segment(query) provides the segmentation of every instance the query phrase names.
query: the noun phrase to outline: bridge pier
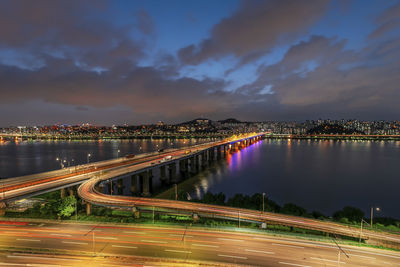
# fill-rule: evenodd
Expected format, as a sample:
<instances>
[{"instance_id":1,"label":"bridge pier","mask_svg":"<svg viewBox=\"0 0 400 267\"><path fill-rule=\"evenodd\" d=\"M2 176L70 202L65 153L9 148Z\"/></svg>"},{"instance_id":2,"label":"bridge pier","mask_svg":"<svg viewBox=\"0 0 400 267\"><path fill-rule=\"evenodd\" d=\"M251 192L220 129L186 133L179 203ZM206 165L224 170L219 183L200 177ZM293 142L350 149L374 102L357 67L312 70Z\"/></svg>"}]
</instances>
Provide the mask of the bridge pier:
<instances>
[{"instance_id":1,"label":"bridge pier","mask_svg":"<svg viewBox=\"0 0 400 267\"><path fill-rule=\"evenodd\" d=\"M131 191L132 193L136 193L137 189L137 174L133 174L132 176L131 174Z\"/></svg>"},{"instance_id":2,"label":"bridge pier","mask_svg":"<svg viewBox=\"0 0 400 267\"><path fill-rule=\"evenodd\" d=\"M176 163L172 163L168 165L169 177L169 182L170 184L175 183L177 182L176 177Z\"/></svg>"},{"instance_id":3,"label":"bridge pier","mask_svg":"<svg viewBox=\"0 0 400 267\"><path fill-rule=\"evenodd\" d=\"M148 179L149 193L152 194L153 192L153 171L151 168L148 172Z\"/></svg>"},{"instance_id":4,"label":"bridge pier","mask_svg":"<svg viewBox=\"0 0 400 267\"><path fill-rule=\"evenodd\" d=\"M149 175L148 171L145 171L139 174L140 190L140 191L143 196L148 196L150 195L149 182Z\"/></svg>"},{"instance_id":5,"label":"bridge pier","mask_svg":"<svg viewBox=\"0 0 400 267\"><path fill-rule=\"evenodd\" d=\"M66 197L66 189L65 188L61 188L60 193L61 200L62 199Z\"/></svg>"},{"instance_id":6,"label":"bridge pier","mask_svg":"<svg viewBox=\"0 0 400 267\"><path fill-rule=\"evenodd\" d=\"M86 203L86 215L91 215L92 209L92 204L90 203Z\"/></svg>"},{"instance_id":7,"label":"bridge pier","mask_svg":"<svg viewBox=\"0 0 400 267\"><path fill-rule=\"evenodd\" d=\"M6 203L4 202L0 202L0 216L5 216L6 210Z\"/></svg>"},{"instance_id":8,"label":"bridge pier","mask_svg":"<svg viewBox=\"0 0 400 267\"><path fill-rule=\"evenodd\" d=\"M164 165L160 167L160 175L161 185L165 185L167 184L166 171L166 166Z\"/></svg>"},{"instance_id":9,"label":"bridge pier","mask_svg":"<svg viewBox=\"0 0 400 267\"><path fill-rule=\"evenodd\" d=\"M221 146L218 146L217 149L217 160L220 160L221 158Z\"/></svg>"},{"instance_id":10,"label":"bridge pier","mask_svg":"<svg viewBox=\"0 0 400 267\"><path fill-rule=\"evenodd\" d=\"M203 170L207 165L207 153L205 152L204 151L201 155L201 166Z\"/></svg>"},{"instance_id":11,"label":"bridge pier","mask_svg":"<svg viewBox=\"0 0 400 267\"><path fill-rule=\"evenodd\" d=\"M196 173L198 173L200 169L200 158L199 160L200 156L199 155L195 155L195 162L194 160L195 164L195 169Z\"/></svg>"},{"instance_id":12,"label":"bridge pier","mask_svg":"<svg viewBox=\"0 0 400 267\"><path fill-rule=\"evenodd\" d=\"M119 179L117 182L117 191L118 195L123 195L123 187L124 189L123 183L123 179Z\"/></svg>"},{"instance_id":13,"label":"bridge pier","mask_svg":"<svg viewBox=\"0 0 400 267\"><path fill-rule=\"evenodd\" d=\"M186 177L186 163L185 161L187 160L183 159L179 161L179 169L180 175L184 180Z\"/></svg>"},{"instance_id":14,"label":"bridge pier","mask_svg":"<svg viewBox=\"0 0 400 267\"><path fill-rule=\"evenodd\" d=\"M196 160L195 156L194 156L189 159L190 163L190 174L193 175L197 173L197 169Z\"/></svg>"},{"instance_id":15,"label":"bridge pier","mask_svg":"<svg viewBox=\"0 0 400 267\"><path fill-rule=\"evenodd\" d=\"M208 149L208 161L210 162L214 161L214 148L210 148L212 149Z\"/></svg>"},{"instance_id":16,"label":"bridge pier","mask_svg":"<svg viewBox=\"0 0 400 267\"><path fill-rule=\"evenodd\" d=\"M73 186L68 188L69 192L69 196L75 196L75 187Z\"/></svg>"}]
</instances>

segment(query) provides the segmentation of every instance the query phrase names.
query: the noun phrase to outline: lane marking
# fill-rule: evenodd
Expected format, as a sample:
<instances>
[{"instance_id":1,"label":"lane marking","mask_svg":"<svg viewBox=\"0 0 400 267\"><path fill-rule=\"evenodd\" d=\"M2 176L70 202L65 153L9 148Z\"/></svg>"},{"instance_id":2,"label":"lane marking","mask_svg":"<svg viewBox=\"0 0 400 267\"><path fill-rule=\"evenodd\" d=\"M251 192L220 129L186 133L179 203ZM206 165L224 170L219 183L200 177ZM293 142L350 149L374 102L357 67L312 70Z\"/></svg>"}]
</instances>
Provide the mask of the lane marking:
<instances>
[{"instance_id":1,"label":"lane marking","mask_svg":"<svg viewBox=\"0 0 400 267\"><path fill-rule=\"evenodd\" d=\"M61 236L70 237L73 235L67 234L63 234L51 233L53 234L49 234L55 236Z\"/></svg>"},{"instance_id":2,"label":"lane marking","mask_svg":"<svg viewBox=\"0 0 400 267\"><path fill-rule=\"evenodd\" d=\"M275 254L275 252L265 251L256 250L250 249L245 249L245 251L250 252L260 253L269 254Z\"/></svg>"},{"instance_id":3,"label":"lane marking","mask_svg":"<svg viewBox=\"0 0 400 267\"><path fill-rule=\"evenodd\" d=\"M0 262L0 265L9 266L28 266L26 264L14 263L12 263Z\"/></svg>"},{"instance_id":4,"label":"lane marking","mask_svg":"<svg viewBox=\"0 0 400 267\"><path fill-rule=\"evenodd\" d=\"M223 238L217 238L220 240L229 241L240 242L244 242L244 240L235 239Z\"/></svg>"},{"instance_id":5,"label":"lane marking","mask_svg":"<svg viewBox=\"0 0 400 267\"><path fill-rule=\"evenodd\" d=\"M219 248L219 246L214 245L200 244L192 244L192 246L206 247Z\"/></svg>"},{"instance_id":6,"label":"lane marking","mask_svg":"<svg viewBox=\"0 0 400 267\"><path fill-rule=\"evenodd\" d=\"M132 234L147 234L145 232L131 231L123 231L123 233Z\"/></svg>"},{"instance_id":7,"label":"lane marking","mask_svg":"<svg viewBox=\"0 0 400 267\"><path fill-rule=\"evenodd\" d=\"M247 260L247 257L239 256L232 255L218 254L218 256L223 257L235 258L239 259L243 259Z\"/></svg>"},{"instance_id":8,"label":"lane marking","mask_svg":"<svg viewBox=\"0 0 400 267\"><path fill-rule=\"evenodd\" d=\"M292 245L282 244L272 243L272 245L281 246L287 247L298 248L304 249L304 247Z\"/></svg>"},{"instance_id":9,"label":"lane marking","mask_svg":"<svg viewBox=\"0 0 400 267\"><path fill-rule=\"evenodd\" d=\"M95 238L100 239L105 239L116 240L119 238L113 237L107 237L95 236Z\"/></svg>"},{"instance_id":10,"label":"lane marking","mask_svg":"<svg viewBox=\"0 0 400 267\"><path fill-rule=\"evenodd\" d=\"M88 243L82 242L67 241L62 241L62 243L71 244L87 245L88 245Z\"/></svg>"},{"instance_id":11,"label":"lane marking","mask_svg":"<svg viewBox=\"0 0 400 267\"><path fill-rule=\"evenodd\" d=\"M289 265L303 267L312 267L308 265L295 264L295 263L282 262L279 262L279 264Z\"/></svg>"},{"instance_id":12,"label":"lane marking","mask_svg":"<svg viewBox=\"0 0 400 267\"><path fill-rule=\"evenodd\" d=\"M332 260L320 258L310 257L310 259L322 261L337 263L338 261L336 260ZM343 262L341 261L338 263L342 264L346 264L346 262Z\"/></svg>"},{"instance_id":13,"label":"lane marking","mask_svg":"<svg viewBox=\"0 0 400 267\"><path fill-rule=\"evenodd\" d=\"M141 242L144 242L157 243L165 244L169 242L162 241L152 240L141 240Z\"/></svg>"},{"instance_id":14,"label":"lane marking","mask_svg":"<svg viewBox=\"0 0 400 267\"><path fill-rule=\"evenodd\" d=\"M34 239L15 239L18 241L24 241L35 242L39 242L42 240Z\"/></svg>"},{"instance_id":15,"label":"lane marking","mask_svg":"<svg viewBox=\"0 0 400 267\"><path fill-rule=\"evenodd\" d=\"M179 250L165 249L164 251L170 252L181 253L189 254L193 252L189 251L185 251Z\"/></svg>"},{"instance_id":16,"label":"lane marking","mask_svg":"<svg viewBox=\"0 0 400 267\"><path fill-rule=\"evenodd\" d=\"M137 247L133 246L118 245L112 245L112 247L125 248L133 249L137 249Z\"/></svg>"},{"instance_id":17,"label":"lane marking","mask_svg":"<svg viewBox=\"0 0 400 267\"><path fill-rule=\"evenodd\" d=\"M58 230L61 228L53 227L44 227L41 229L46 230Z\"/></svg>"},{"instance_id":18,"label":"lane marking","mask_svg":"<svg viewBox=\"0 0 400 267\"><path fill-rule=\"evenodd\" d=\"M376 260L376 258L374 257L365 256L356 254L351 254L347 253L348 255L353 256L360 257L368 259Z\"/></svg>"},{"instance_id":19,"label":"lane marking","mask_svg":"<svg viewBox=\"0 0 400 267\"><path fill-rule=\"evenodd\" d=\"M51 258L52 257L33 256L21 255L7 255L7 257L14 258L26 258L35 259L39 259L44 260L42 259L52 260L56 260L73 261L77 261L81 262L83 260L77 259L71 259L55 257Z\"/></svg>"},{"instance_id":20,"label":"lane marking","mask_svg":"<svg viewBox=\"0 0 400 267\"><path fill-rule=\"evenodd\" d=\"M176 234L168 234L171 236L180 237L184 237L182 236L192 238L194 237L190 235Z\"/></svg>"}]
</instances>

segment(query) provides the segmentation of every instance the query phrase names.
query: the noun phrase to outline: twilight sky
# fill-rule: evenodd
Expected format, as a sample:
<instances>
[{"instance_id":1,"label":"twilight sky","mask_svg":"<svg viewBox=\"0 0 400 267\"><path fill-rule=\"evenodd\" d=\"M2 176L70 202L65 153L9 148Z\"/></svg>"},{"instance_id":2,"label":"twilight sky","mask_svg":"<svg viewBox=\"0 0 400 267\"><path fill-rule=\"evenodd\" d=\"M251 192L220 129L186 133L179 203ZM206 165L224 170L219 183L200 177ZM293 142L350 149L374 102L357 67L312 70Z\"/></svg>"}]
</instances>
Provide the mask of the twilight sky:
<instances>
[{"instance_id":1,"label":"twilight sky","mask_svg":"<svg viewBox=\"0 0 400 267\"><path fill-rule=\"evenodd\" d=\"M217 0L139 0L135 1L71 0L66 1L56 0L0 0L0 127L12 125L38 125L58 123L130 124L153 123L162 120L166 122L178 122L199 117L218 119L233 117L242 120L299 120L323 118L341 118L398 120L400 116L400 0L275 0Z\"/></svg>"}]
</instances>

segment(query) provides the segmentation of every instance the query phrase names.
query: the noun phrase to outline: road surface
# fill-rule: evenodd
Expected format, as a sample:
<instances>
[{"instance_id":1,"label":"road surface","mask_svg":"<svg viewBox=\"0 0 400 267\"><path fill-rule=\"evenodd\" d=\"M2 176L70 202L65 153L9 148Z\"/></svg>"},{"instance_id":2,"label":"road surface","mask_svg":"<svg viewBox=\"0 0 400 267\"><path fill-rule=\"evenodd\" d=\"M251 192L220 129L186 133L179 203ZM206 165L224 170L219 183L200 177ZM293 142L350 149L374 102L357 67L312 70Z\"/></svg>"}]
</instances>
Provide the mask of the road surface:
<instances>
[{"instance_id":1,"label":"road surface","mask_svg":"<svg viewBox=\"0 0 400 267\"><path fill-rule=\"evenodd\" d=\"M276 237L267 235L234 231L220 231L186 227L166 227L137 225L125 226L121 225L26 222L0 221L0 252L0 266L22 266L27 263L42 264L49 266L113 266L142 266L137 259L129 262L129 256L139 256L149 258L155 257L172 260L181 260L185 263L194 264L200 260L212 266L219 264L235 264L255 266L277 266L284 267L297 266L301 267L314 266L400 266L400 253L370 248L364 248L341 245L340 259L338 264L339 249L335 244ZM46 256L37 257L33 254L27 254L27 250L36 251L40 249ZM59 257L52 258L56 250ZM180 266L178 262L172 266ZM126 259L121 264L120 259Z\"/></svg>"}]
</instances>

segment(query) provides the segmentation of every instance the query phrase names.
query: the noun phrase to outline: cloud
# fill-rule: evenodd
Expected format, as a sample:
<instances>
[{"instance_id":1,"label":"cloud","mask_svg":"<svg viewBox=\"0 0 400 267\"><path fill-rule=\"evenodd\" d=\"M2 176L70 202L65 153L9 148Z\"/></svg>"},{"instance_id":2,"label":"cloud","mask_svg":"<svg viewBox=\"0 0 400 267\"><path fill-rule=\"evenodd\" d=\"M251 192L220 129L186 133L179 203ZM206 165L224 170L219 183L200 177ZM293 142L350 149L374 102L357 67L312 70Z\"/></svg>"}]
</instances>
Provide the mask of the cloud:
<instances>
[{"instance_id":1,"label":"cloud","mask_svg":"<svg viewBox=\"0 0 400 267\"><path fill-rule=\"evenodd\" d=\"M239 58L250 57L255 54L265 53L277 45L295 40L320 18L324 13L328 7L329 1L321 0L311 0L307 1L287 0L268 1L248 0L249 1L242 1L240 9L230 17L224 19L212 28L210 38L204 40L198 45L193 44L183 48L178 53L180 59L186 64L192 64L196 65L207 59L218 59L229 55L233 55Z\"/></svg>"},{"instance_id":2,"label":"cloud","mask_svg":"<svg viewBox=\"0 0 400 267\"><path fill-rule=\"evenodd\" d=\"M323 117L323 115L344 116L352 114L366 118L376 118L380 116L395 118L399 111L397 100L400 96L400 91L397 86L400 82L400 77L396 70L400 69L400 56L398 52L400 48L400 42L393 40L378 44L371 44L360 52L345 50L345 41L337 38L329 38L321 36L313 36L308 40L292 46L281 61L273 65L260 68L258 80L251 84L243 87L239 90L241 93L254 95L262 90L266 86L271 85L274 93L275 108L285 113L291 111L293 117L306 117L311 115ZM313 62L314 68L310 70L304 69L308 62ZM392 49L387 49L388 45Z\"/></svg>"},{"instance_id":3,"label":"cloud","mask_svg":"<svg viewBox=\"0 0 400 267\"><path fill-rule=\"evenodd\" d=\"M387 9L387 10L377 17L376 22L376 23L379 26L369 35L369 39L375 39L379 38L392 31L400 28L400 3L397 4Z\"/></svg>"},{"instance_id":4,"label":"cloud","mask_svg":"<svg viewBox=\"0 0 400 267\"><path fill-rule=\"evenodd\" d=\"M138 26L139 30L143 33L148 35L152 33L153 33L155 27L153 19L149 13L145 10L143 9L138 12L137 11Z\"/></svg>"},{"instance_id":5,"label":"cloud","mask_svg":"<svg viewBox=\"0 0 400 267\"><path fill-rule=\"evenodd\" d=\"M38 62L42 62L49 55L54 57L69 58L88 68L101 67L106 68L118 61L127 57L132 60L136 61L142 57L145 44L143 40L136 40L132 38L132 32L136 29L147 32L151 31L151 19L144 10L138 13L139 26L135 26L135 18L119 26L111 21L108 13L112 2L104 0L96 1L92 0L84 1L75 0L67 1L55 1L51 0L31 1L14 0L16 1L2 1L0 12L0 48L21 53L35 57ZM33 63L25 62L31 65Z\"/></svg>"}]
</instances>

